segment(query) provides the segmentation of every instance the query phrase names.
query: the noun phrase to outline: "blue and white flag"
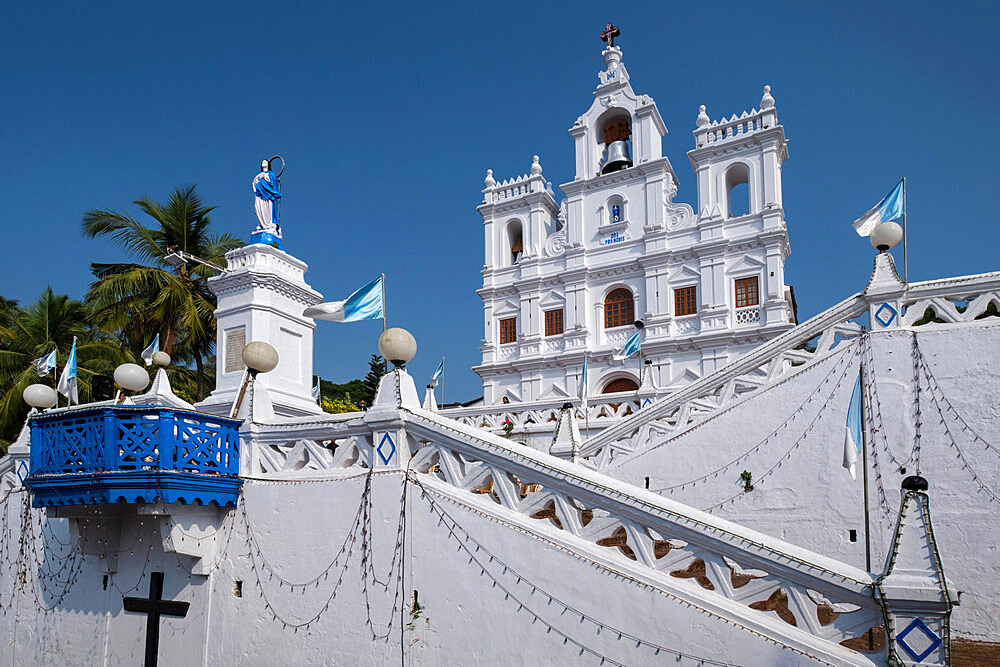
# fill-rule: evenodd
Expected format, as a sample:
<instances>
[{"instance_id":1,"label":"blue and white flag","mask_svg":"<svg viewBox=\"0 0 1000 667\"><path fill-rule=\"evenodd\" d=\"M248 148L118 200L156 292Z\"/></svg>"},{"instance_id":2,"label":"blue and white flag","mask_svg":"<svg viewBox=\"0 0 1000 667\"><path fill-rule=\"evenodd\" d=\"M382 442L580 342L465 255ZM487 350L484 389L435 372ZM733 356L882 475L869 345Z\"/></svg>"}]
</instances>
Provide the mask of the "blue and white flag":
<instances>
[{"instance_id":1,"label":"blue and white flag","mask_svg":"<svg viewBox=\"0 0 1000 667\"><path fill-rule=\"evenodd\" d=\"M431 384L436 387L441 378L443 374L444 366L444 357L442 357L441 361L438 366L431 379Z\"/></svg>"},{"instance_id":2,"label":"blue and white flag","mask_svg":"<svg viewBox=\"0 0 1000 667\"><path fill-rule=\"evenodd\" d=\"M159 334L157 333L151 344L144 349L140 355L146 366L151 366L153 354L159 351Z\"/></svg>"},{"instance_id":3,"label":"blue and white flag","mask_svg":"<svg viewBox=\"0 0 1000 667\"><path fill-rule=\"evenodd\" d=\"M856 464L859 458L862 446L861 386L860 372L853 390L849 407L846 425L843 466L850 472L852 479L856 479Z\"/></svg>"},{"instance_id":4,"label":"blue and white flag","mask_svg":"<svg viewBox=\"0 0 1000 667\"><path fill-rule=\"evenodd\" d=\"M79 404L77 376L77 351L76 344L78 340L74 337L70 355L58 382L57 391L68 399L71 404L75 403Z\"/></svg>"},{"instance_id":5,"label":"blue and white flag","mask_svg":"<svg viewBox=\"0 0 1000 667\"><path fill-rule=\"evenodd\" d=\"M626 341L624 348L619 352L615 352L614 359L619 361L623 360L633 355L641 349L641 339L640 341L641 330L637 332Z\"/></svg>"},{"instance_id":6,"label":"blue and white flag","mask_svg":"<svg viewBox=\"0 0 1000 667\"><path fill-rule=\"evenodd\" d=\"M858 219L852 223L859 236L869 236L877 225L883 222L893 221L902 218L905 213L904 206L904 180L901 180L893 190L875 206Z\"/></svg>"},{"instance_id":7,"label":"blue and white flag","mask_svg":"<svg viewBox=\"0 0 1000 667\"><path fill-rule=\"evenodd\" d=\"M588 399L588 358L585 353L582 369L581 377L580 396L583 407L586 410Z\"/></svg>"},{"instance_id":8,"label":"blue and white flag","mask_svg":"<svg viewBox=\"0 0 1000 667\"><path fill-rule=\"evenodd\" d=\"M320 402L321 396L321 379L317 375L316 384L312 391L312 397L316 402Z\"/></svg>"},{"instance_id":9,"label":"blue and white flag","mask_svg":"<svg viewBox=\"0 0 1000 667\"><path fill-rule=\"evenodd\" d=\"M33 360L32 363L35 367L39 377L46 377L52 369L56 367L57 363L57 352L54 348L49 354L37 359Z\"/></svg>"},{"instance_id":10,"label":"blue and white flag","mask_svg":"<svg viewBox=\"0 0 1000 667\"><path fill-rule=\"evenodd\" d=\"M383 298L384 288L383 284L384 273L368 284L354 292L345 301L329 302L320 304L306 309L302 315L310 318L340 322L350 322L368 319L378 319L383 317L384 309Z\"/></svg>"}]
</instances>

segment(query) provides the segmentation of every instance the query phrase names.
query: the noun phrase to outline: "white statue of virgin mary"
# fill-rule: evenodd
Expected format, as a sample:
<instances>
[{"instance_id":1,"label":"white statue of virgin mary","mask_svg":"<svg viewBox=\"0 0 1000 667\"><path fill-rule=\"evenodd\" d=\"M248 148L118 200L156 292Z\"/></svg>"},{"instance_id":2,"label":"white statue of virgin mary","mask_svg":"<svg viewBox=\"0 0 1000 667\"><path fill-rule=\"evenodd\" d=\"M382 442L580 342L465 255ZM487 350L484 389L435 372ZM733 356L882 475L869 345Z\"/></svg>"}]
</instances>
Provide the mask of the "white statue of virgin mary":
<instances>
[{"instance_id":1,"label":"white statue of virgin mary","mask_svg":"<svg viewBox=\"0 0 1000 667\"><path fill-rule=\"evenodd\" d=\"M277 202L281 195L278 181L276 176L270 169L268 161L264 160L261 164L261 172L255 176L251 186L251 190L255 197L255 210L258 221L257 232L262 231L280 235L278 220L278 209Z\"/></svg>"}]
</instances>

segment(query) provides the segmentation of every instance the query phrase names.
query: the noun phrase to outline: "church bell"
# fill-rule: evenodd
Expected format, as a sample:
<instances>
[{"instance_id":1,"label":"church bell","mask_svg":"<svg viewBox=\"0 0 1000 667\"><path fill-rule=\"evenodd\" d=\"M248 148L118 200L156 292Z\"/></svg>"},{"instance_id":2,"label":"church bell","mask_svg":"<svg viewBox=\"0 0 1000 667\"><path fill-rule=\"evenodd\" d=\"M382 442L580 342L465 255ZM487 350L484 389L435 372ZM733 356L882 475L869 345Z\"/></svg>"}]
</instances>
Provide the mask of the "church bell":
<instances>
[{"instance_id":1,"label":"church bell","mask_svg":"<svg viewBox=\"0 0 1000 667\"><path fill-rule=\"evenodd\" d=\"M619 140L611 143L607 148L607 158L604 166L602 170L602 174L606 174L633 166L633 163L630 154L628 142Z\"/></svg>"},{"instance_id":2,"label":"church bell","mask_svg":"<svg viewBox=\"0 0 1000 667\"><path fill-rule=\"evenodd\" d=\"M628 141L631 134L631 124L629 120L617 119L607 123L604 128L604 142L606 146L606 161L600 173L606 174L633 166Z\"/></svg>"}]
</instances>

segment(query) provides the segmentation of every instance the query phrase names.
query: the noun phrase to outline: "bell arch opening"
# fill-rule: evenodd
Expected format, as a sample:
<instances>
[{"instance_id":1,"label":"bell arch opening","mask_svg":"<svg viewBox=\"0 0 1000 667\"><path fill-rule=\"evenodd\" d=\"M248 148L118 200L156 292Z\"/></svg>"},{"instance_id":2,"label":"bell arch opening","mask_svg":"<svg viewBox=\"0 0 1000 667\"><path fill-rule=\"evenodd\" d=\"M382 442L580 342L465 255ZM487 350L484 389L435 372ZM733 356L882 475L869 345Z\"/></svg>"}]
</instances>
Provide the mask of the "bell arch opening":
<instances>
[{"instance_id":1,"label":"bell arch opening","mask_svg":"<svg viewBox=\"0 0 1000 667\"><path fill-rule=\"evenodd\" d=\"M519 263L523 254L523 245L522 226L520 221L516 219L512 219L507 223L503 240L504 249L503 266L512 266Z\"/></svg>"},{"instance_id":2,"label":"bell arch opening","mask_svg":"<svg viewBox=\"0 0 1000 667\"><path fill-rule=\"evenodd\" d=\"M749 182L749 169L744 163L736 163L726 171L725 180L727 207L727 217L732 218L742 216L751 213Z\"/></svg>"},{"instance_id":3,"label":"bell arch opening","mask_svg":"<svg viewBox=\"0 0 1000 667\"><path fill-rule=\"evenodd\" d=\"M599 173L606 174L633 166L631 150L632 118L625 109L614 108L609 110L598 119L597 126L597 138L599 145L603 144L603 150Z\"/></svg>"}]
</instances>

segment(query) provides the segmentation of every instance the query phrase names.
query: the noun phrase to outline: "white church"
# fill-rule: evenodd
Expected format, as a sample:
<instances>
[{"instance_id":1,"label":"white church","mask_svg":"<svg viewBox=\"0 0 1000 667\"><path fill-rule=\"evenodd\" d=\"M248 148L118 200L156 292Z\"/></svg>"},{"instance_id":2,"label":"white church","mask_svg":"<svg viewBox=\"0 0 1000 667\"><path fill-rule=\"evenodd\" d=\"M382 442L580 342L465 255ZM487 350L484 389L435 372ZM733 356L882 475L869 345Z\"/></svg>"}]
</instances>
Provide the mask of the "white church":
<instances>
[{"instance_id":1,"label":"white church","mask_svg":"<svg viewBox=\"0 0 1000 667\"><path fill-rule=\"evenodd\" d=\"M490 405L582 396L581 378L584 356L588 356L588 394L635 392L642 381L639 368L615 361L614 354L640 326L643 355L650 368L651 387L674 389L717 369L794 326L796 314L791 288L784 283L784 262L790 251L781 194L781 167L789 152L768 85L757 108L712 123L702 105L694 133L694 146L688 154L698 182L698 214L687 204L675 202L679 181L661 146L668 129L651 95L635 94L619 46L609 46L602 53L604 63L590 108L569 129L575 146L575 179L559 187L566 196L558 204L536 156L528 174L497 183L489 170L479 211L484 220L484 312L483 361L475 370L484 380L484 403Z\"/></svg>"},{"instance_id":2,"label":"white church","mask_svg":"<svg viewBox=\"0 0 1000 667\"><path fill-rule=\"evenodd\" d=\"M56 409L46 387L25 392L33 411L0 468L0 664L205 665L255 664L960 665L969 645L999 655L1000 451L1000 357L982 353L1000 344L1000 272L906 284L895 270L890 233L876 235L872 274L857 276L858 291L801 323L782 268L790 249L780 194L786 140L768 87L758 108L713 122L701 107L689 156L698 182L698 211L675 201L677 179L661 148L667 128L651 97L634 93L610 24L592 107L571 126L577 170L558 202L537 158L527 175L499 182L488 173L479 210L484 221L482 405L438 410L432 386L421 395L405 367L420 344L402 330L388 329L378 345L395 367L382 378L374 405L362 413L324 414L311 396L314 320L304 314L322 301L289 234L284 249L257 242L228 253L225 269L209 282L218 297L217 388L205 402L192 406L173 394L162 366L150 383L142 367L119 368L120 399ZM851 404L857 407L861 452L850 473L844 468L845 429ZM619 349L638 331L642 354L617 360Z\"/></svg>"}]
</instances>

